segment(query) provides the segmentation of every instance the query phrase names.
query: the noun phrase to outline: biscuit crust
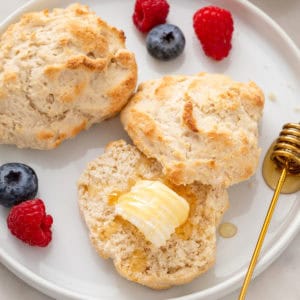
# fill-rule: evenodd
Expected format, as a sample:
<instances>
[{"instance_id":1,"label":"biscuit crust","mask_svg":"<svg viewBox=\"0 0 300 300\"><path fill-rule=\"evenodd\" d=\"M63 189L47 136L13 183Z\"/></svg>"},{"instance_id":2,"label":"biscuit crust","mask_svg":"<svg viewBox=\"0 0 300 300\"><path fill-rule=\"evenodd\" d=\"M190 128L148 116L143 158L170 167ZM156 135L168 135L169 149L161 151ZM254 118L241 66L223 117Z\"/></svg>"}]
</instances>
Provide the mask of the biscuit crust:
<instances>
[{"instance_id":1,"label":"biscuit crust","mask_svg":"<svg viewBox=\"0 0 300 300\"><path fill-rule=\"evenodd\" d=\"M63 140L76 136L80 131L89 128L92 124L100 122L115 115L121 110L135 90L137 78L137 67L134 54L125 48L125 36L122 31L109 25L98 17L86 5L74 4L64 9L58 8L51 11L46 10L38 12L26 13L17 23L10 25L0 40L0 144L15 144L20 148L28 147L38 149L49 149L57 147Z\"/></svg>"},{"instance_id":2,"label":"biscuit crust","mask_svg":"<svg viewBox=\"0 0 300 300\"><path fill-rule=\"evenodd\" d=\"M121 114L121 119L125 129L137 147L148 157L154 158L160 162L163 167L163 172L174 184L189 184L195 181L199 181L205 184L229 186L249 178L255 171L257 166L260 152L258 145L258 121L261 116L264 103L264 96L260 88L253 82L243 83L237 82L226 76L218 74L201 73L195 76L166 76L160 79L146 81L139 86L137 92L132 98Z\"/></svg>"}]
</instances>

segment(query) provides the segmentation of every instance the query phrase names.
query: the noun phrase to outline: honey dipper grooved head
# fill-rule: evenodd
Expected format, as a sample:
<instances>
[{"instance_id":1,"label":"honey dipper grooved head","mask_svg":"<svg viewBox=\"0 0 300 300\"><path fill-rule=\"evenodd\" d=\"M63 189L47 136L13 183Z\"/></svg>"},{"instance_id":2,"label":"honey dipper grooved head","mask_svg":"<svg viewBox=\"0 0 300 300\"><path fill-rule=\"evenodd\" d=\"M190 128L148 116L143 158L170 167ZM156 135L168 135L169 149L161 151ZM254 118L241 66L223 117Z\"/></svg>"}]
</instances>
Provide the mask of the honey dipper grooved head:
<instances>
[{"instance_id":1,"label":"honey dipper grooved head","mask_svg":"<svg viewBox=\"0 0 300 300\"><path fill-rule=\"evenodd\" d=\"M273 149L273 154L272 152L271 158L278 166L282 168L286 168L288 172L292 174L296 174L300 173L300 123L288 123L283 126L283 129L280 134Z\"/></svg>"}]
</instances>

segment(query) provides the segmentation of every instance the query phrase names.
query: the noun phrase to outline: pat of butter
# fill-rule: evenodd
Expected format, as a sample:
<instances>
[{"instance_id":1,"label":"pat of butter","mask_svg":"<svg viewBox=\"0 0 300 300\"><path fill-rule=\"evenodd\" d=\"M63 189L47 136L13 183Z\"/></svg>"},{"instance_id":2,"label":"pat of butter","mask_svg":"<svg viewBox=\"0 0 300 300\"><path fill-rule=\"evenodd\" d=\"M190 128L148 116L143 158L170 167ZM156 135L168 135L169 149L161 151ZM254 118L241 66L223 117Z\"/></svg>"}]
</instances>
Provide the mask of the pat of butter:
<instances>
[{"instance_id":1,"label":"pat of butter","mask_svg":"<svg viewBox=\"0 0 300 300\"><path fill-rule=\"evenodd\" d=\"M165 244L175 230L175 228L183 224L187 219L189 212L189 206L188 202L160 181L140 180L133 186L129 192L120 196L116 205L116 213L134 225L144 234L145 238L156 246L159 247Z\"/></svg>"}]
</instances>

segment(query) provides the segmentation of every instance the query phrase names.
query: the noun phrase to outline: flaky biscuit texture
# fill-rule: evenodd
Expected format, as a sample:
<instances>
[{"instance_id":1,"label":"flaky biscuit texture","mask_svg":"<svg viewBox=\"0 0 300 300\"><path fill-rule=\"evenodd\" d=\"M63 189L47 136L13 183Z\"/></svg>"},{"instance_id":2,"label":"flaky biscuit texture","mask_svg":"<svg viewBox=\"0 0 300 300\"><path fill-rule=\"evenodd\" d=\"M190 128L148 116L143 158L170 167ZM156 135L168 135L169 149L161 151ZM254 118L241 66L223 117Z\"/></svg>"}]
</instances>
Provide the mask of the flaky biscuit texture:
<instances>
[{"instance_id":1,"label":"flaky biscuit texture","mask_svg":"<svg viewBox=\"0 0 300 300\"><path fill-rule=\"evenodd\" d=\"M160 163L152 159L148 159L135 147L121 140L110 143L104 154L89 163L78 181L78 189L80 210L87 225L91 242L99 254L105 258L111 258L118 272L127 279L155 289L163 289L175 285L187 283L207 270L214 264L216 247L216 228L228 205L228 196L226 190L220 187L213 187L200 184L195 184L183 186L178 186L168 183L171 188L186 199L190 206L190 212L187 221L176 230L164 246L158 248L151 244L135 226L118 216L115 211L116 196L128 191L135 182L141 179L158 180L163 180Z\"/></svg>"},{"instance_id":2,"label":"flaky biscuit texture","mask_svg":"<svg viewBox=\"0 0 300 300\"><path fill-rule=\"evenodd\" d=\"M258 162L260 151L258 144L258 121L261 116L264 103L264 97L260 88L253 82L243 83L237 82L226 76L217 74L201 73L195 76L166 76L159 79L146 81L140 85L137 92L132 98L121 114L121 119L125 129L137 147L148 157L155 158L163 167L163 172L174 184L189 184L195 181L199 181L205 184L228 186L248 178L255 172Z\"/></svg>"},{"instance_id":3,"label":"flaky biscuit texture","mask_svg":"<svg viewBox=\"0 0 300 300\"><path fill-rule=\"evenodd\" d=\"M0 42L0 143L9 144L16 144L19 148L27 147L39 149L50 149L56 147L64 140L78 134L81 130L89 128L93 124L113 116L121 110L135 89L137 77L137 69L134 54L125 48L125 36L123 32L109 25L98 17L85 6L78 4L74 4L64 9L45 10L40 12L28 13L22 16L19 22L10 26L2 36Z\"/></svg>"}]
</instances>

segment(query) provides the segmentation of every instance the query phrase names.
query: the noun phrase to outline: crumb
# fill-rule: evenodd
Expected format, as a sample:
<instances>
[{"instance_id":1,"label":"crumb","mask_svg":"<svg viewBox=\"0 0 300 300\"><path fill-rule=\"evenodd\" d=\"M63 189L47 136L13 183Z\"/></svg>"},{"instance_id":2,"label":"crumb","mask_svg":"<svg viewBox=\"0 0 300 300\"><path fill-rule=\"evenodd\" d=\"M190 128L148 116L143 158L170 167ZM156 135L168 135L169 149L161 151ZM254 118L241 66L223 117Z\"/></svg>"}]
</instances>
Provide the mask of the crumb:
<instances>
[{"instance_id":1,"label":"crumb","mask_svg":"<svg viewBox=\"0 0 300 300\"><path fill-rule=\"evenodd\" d=\"M270 101L275 102L277 99L276 95L272 92L271 93L270 92L268 96Z\"/></svg>"},{"instance_id":2,"label":"crumb","mask_svg":"<svg viewBox=\"0 0 300 300\"><path fill-rule=\"evenodd\" d=\"M294 111L300 113L300 106L296 106L295 108L294 106Z\"/></svg>"},{"instance_id":3,"label":"crumb","mask_svg":"<svg viewBox=\"0 0 300 300\"><path fill-rule=\"evenodd\" d=\"M254 182L248 182L248 186L249 188L253 188L254 186Z\"/></svg>"}]
</instances>

